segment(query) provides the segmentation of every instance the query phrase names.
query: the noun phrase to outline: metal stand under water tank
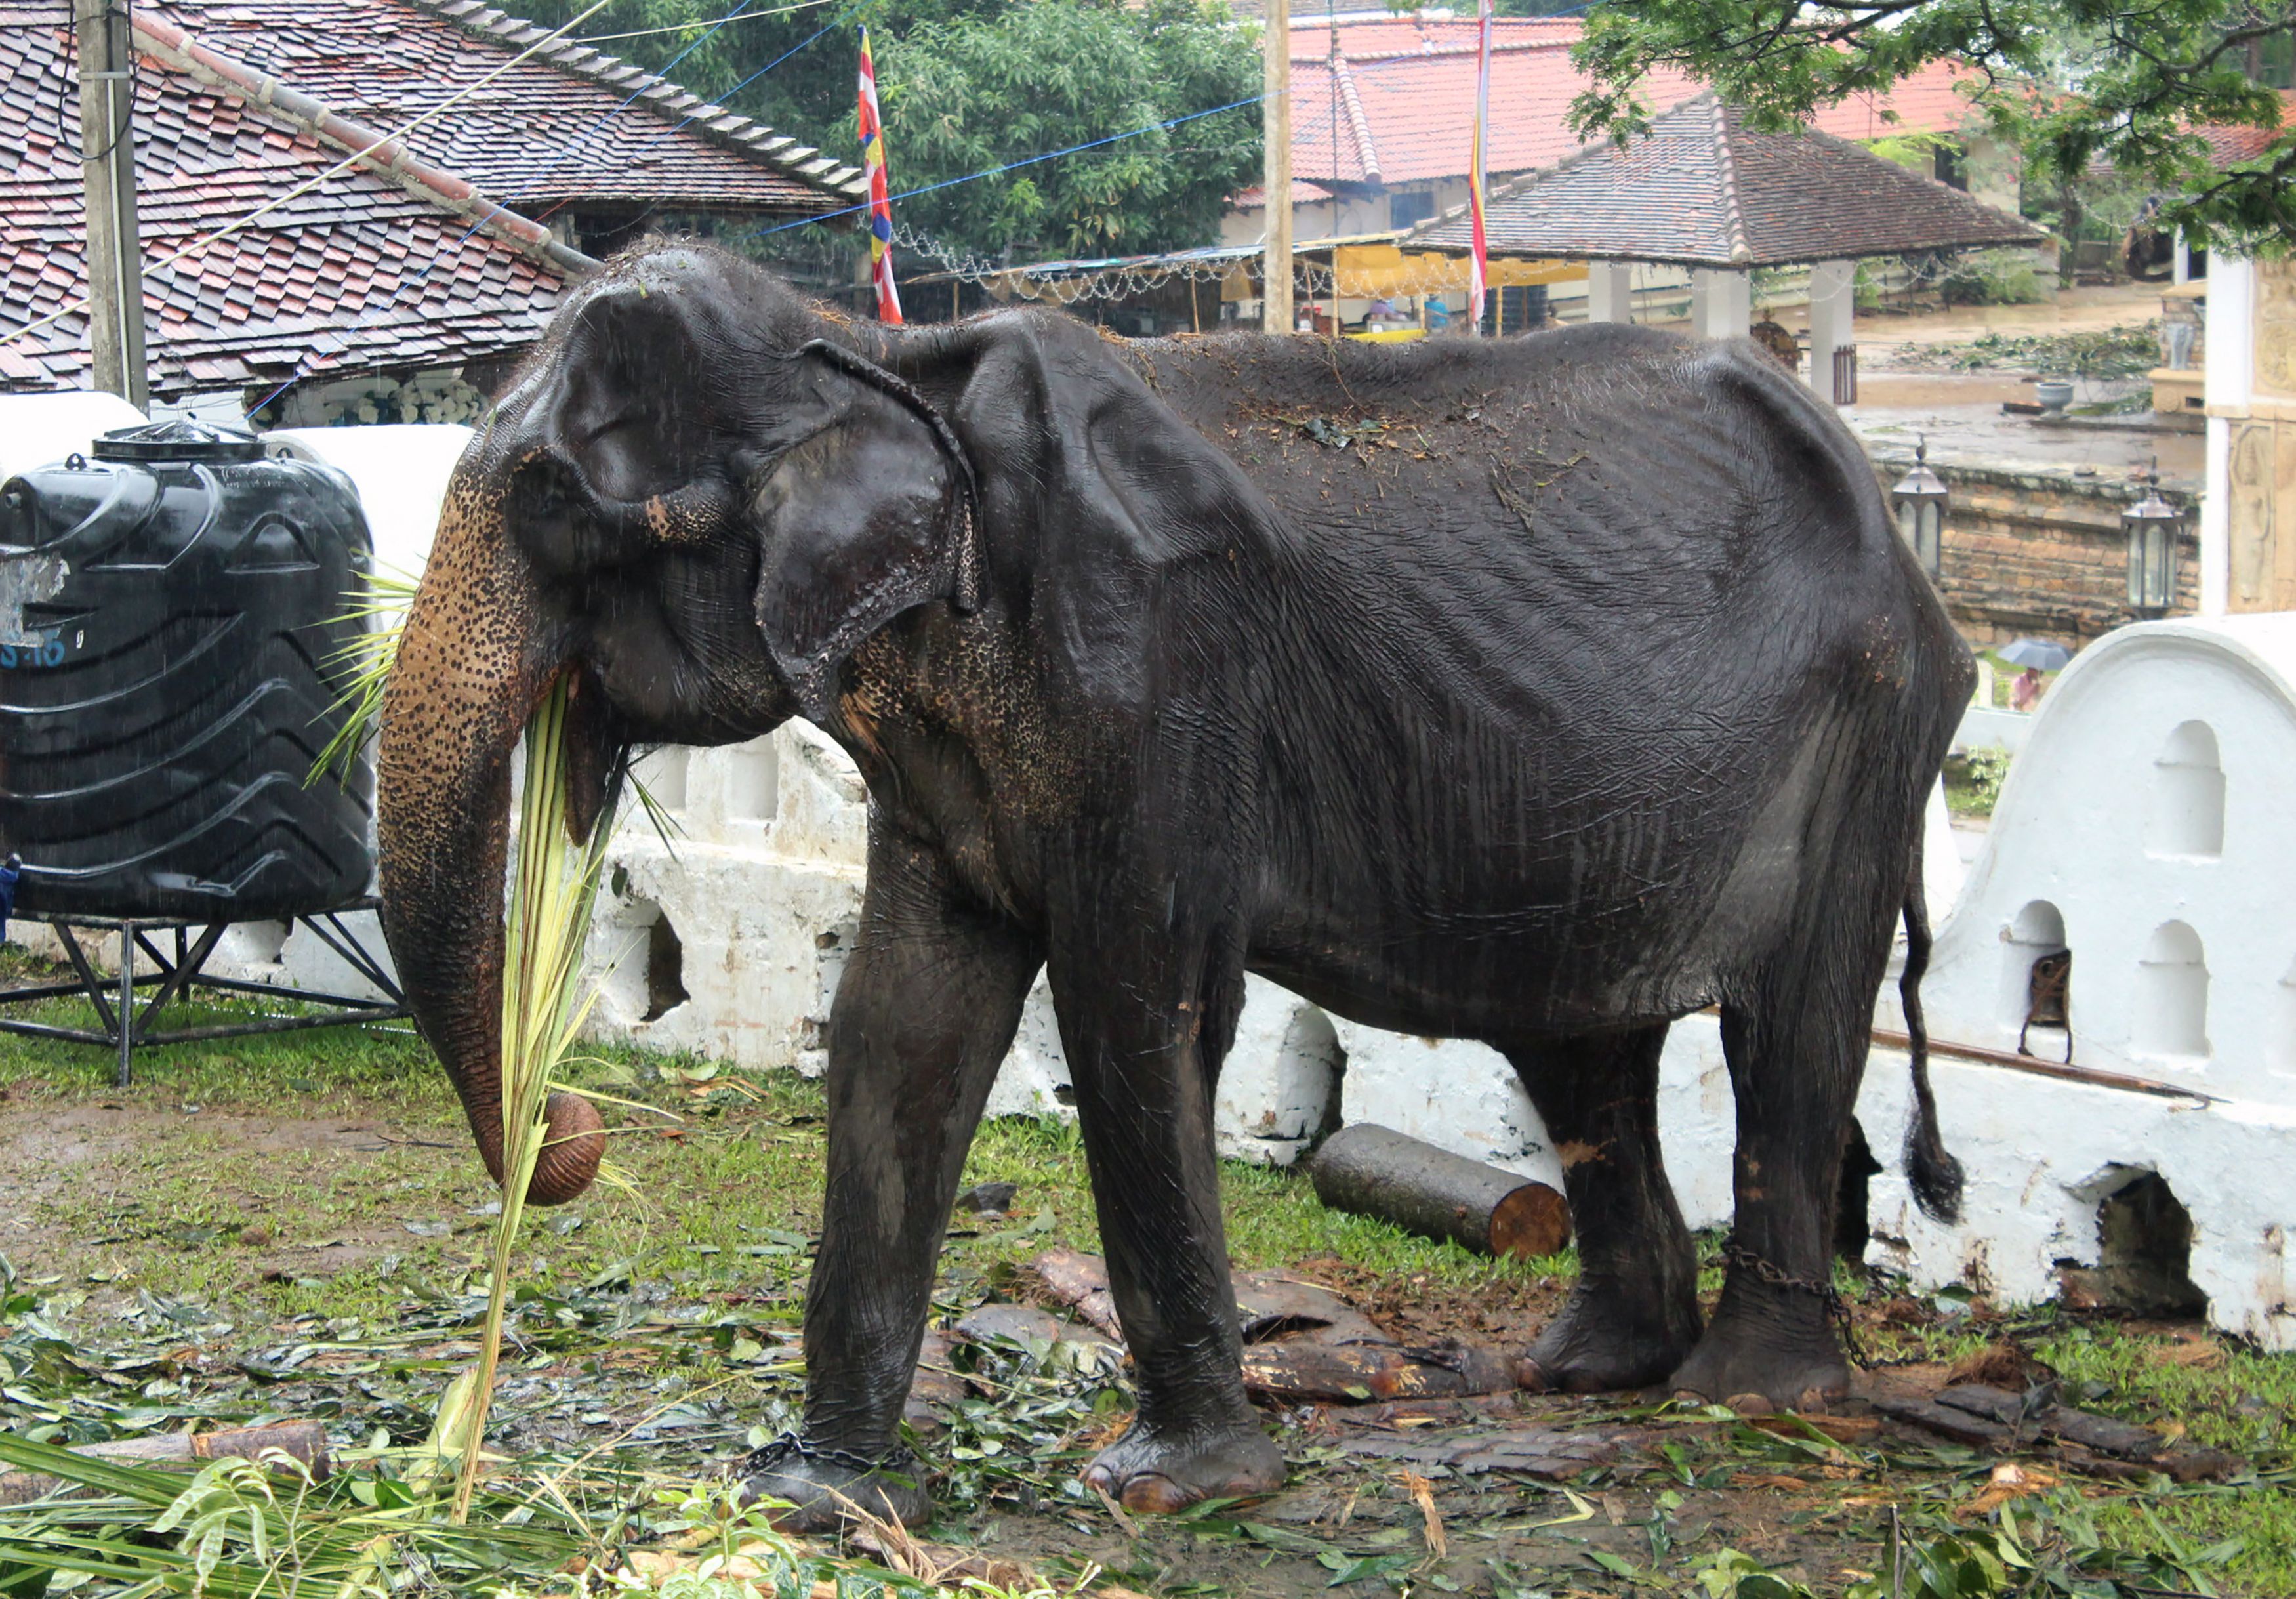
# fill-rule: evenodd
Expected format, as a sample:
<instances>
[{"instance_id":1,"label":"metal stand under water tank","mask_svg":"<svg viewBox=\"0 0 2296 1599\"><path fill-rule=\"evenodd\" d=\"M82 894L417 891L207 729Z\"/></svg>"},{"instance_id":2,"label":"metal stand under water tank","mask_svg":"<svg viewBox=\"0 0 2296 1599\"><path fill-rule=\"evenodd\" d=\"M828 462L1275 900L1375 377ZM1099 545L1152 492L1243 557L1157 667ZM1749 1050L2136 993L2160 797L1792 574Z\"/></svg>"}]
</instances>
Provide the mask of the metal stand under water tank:
<instances>
[{"instance_id":1,"label":"metal stand under water tank","mask_svg":"<svg viewBox=\"0 0 2296 1599\"><path fill-rule=\"evenodd\" d=\"M96 1009L101 1031L0 1017L0 1030L118 1046L125 1080L134 1045L402 1015L395 988L337 916L371 905L373 770L364 753L340 775L312 780L316 758L345 724L343 652L366 625L349 613L368 567L370 536L355 491L341 473L310 462L268 458L257 437L196 422L169 422L107 433L82 457L24 473L0 488L0 849L23 857L16 914L55 925L77 980L0 993L0 1004L83 993ZM299 921L331 944L322 920L358 954L337 950L390 997L381 1004L209 978L202 970L224 928L244 921ZM157 1014L196 986L320 1001L331 1008L161 1032ZM116 981L97 974L71 928L117 934L123 973ZM139 983L156 989L139 1014L132 1000ZM172 959L152 936L174 930ZM135 975L139 949L157 971Z\"/></svg>"}]
</instances>

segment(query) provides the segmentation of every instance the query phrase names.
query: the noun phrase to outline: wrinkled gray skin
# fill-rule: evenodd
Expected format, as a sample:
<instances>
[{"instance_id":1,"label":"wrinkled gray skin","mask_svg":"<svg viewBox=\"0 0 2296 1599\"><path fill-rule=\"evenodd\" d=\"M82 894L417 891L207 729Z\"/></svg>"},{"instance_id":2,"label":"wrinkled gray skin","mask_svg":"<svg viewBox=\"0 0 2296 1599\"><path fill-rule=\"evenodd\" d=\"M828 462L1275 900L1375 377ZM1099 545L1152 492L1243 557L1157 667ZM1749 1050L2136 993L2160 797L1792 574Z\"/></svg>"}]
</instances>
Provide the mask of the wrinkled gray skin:
<instances>
[{"instance_id":1,"label":"wrinkled gray skin","mask_svg":"<svg viewBox=\"0 0 2296 1599\"><path fill-rule=\"evenodd\" d=\"M381 798L387 931L412 1003L499 1175L496 1045L508 752L553 676L572 674L585 826L633 745L747 740L802 714L852 753L873 796L865 922L833 1004L824 1230L808 1307L804 1446L753 1460L750 1487L795 1501L799 1526L833 1520L839 1494L913 1518L927 1506L898 1428L963 1156L1034 975L1047 962L1140 1408L1089 1478L1136 1510L1275 1488L1283 1462L1245 1402L1218 1193L1210 1104L1250 970L1369 1025L1489 1041L1513 1061L1566 1160L1585 1272L1528 1358L1557 1388L1673 1387L1800 1403L1843 1390L1848 1375L1819 1298L1734 1260L1714 1319L1701 1325L1693 1249L1660 1165L1653 1095L1669 1019L1718 1003L1737 1103L1736 1242L1784 1276L1823 1282L1849 1114L1895 921L1909 905L1922 808L1973 674L1936 597L1891 533L1869 466L1833 416L1753 349L1617 326L1399 348L1251 336L1125 344L1056 315L1022 311L915 332L848 324L742 263L687 247L627 256L576 296L458 474L385 706ZM586 1184L601 1144L572 1102L534 1198L554 1203ZM1956 1195L1923 1091L1913 1175L1940 1209Z\"/></svg>"}]
</instances>

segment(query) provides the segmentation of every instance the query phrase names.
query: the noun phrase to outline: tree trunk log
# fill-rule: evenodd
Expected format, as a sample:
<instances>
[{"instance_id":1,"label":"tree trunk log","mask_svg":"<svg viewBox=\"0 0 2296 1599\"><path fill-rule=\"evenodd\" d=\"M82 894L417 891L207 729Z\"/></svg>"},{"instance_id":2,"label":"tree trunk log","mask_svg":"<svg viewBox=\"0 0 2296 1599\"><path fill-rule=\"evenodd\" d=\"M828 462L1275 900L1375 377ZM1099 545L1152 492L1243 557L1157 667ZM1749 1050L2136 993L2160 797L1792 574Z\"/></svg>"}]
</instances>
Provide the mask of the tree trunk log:
<instances>
[{"instance_id":1,"label":"tree trunk log","mask_svg":"<svg viewBox=\"0 0 2296 1599\"><path fill-rule=\"evenodd\" d=\"M1442 1349L1407 1349L1392 1345L1318 1345L1297 1341L1247 1348L1242 1363L1245 1387L1254 1397L1283 1404L1311 1403L1343 1404L1424 1398L1450 1398L1511 1391L1518 1386L1516 1357L1496 1349L1463 1345Z\"/></svg>"},{"instance_id":2,"label":"tree trunk log","mask_svg":"<svg viewBox=\"0 0 2296 1599\"><path fill-rule=\"evenodd\" d=\"M1382 1126L1357 1124L1343 1128L1326 1140L1311 1162L1311 1176L1318 1196L1327 1207L1389 1221L1422 1235L1455 1242L1477 1252L1527 1258L1554 1254L1570 1241L1568 1203L1554 1188L1447 1152Z\"/></svg>"},{"instance_id":3,"label":"tree trunk log","mask_svg":"<svg viewBox=\"0 0 2296 1599\"><path fill-rule=\"evenodd\" d=\"M196 1466L218 1458L255 1459L267 1450L280 1450L307 1466L316 1480L327 1477L332 1464L323 1425L314 1421L292 1421L262 1427L219 1431L203 1434L167 1433L72 1447L71 1453L136 1465ZM37 1472L0 1473L0 1505L24 1504L44 1496L60 1487L62 1480Z\"/></svg>"}]
</instances>

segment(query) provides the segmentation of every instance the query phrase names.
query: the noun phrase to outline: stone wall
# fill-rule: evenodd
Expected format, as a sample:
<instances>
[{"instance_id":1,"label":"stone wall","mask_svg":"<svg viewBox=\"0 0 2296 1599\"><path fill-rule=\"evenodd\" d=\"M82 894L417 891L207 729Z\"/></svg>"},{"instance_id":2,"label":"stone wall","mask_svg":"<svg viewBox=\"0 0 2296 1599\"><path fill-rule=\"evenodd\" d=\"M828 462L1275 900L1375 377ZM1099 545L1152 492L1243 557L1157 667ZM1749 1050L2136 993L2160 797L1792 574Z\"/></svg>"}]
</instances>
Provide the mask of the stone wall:
<instances>
[{"instance_id":1,"label":"stone wall","mask_svg":"<svg viewBox=\"0 0 2296 1599\"><path fill-rule=\"evenodd\" d=\"M2051 472L1932 464L1952 492L1941 547L1939 586L1965 639L1980 648L2022 637L2040 637L2077 648L2135 619L2127 603L2127 540L2120 516L2138 490L2128 481ZM2178 603L2171 614L2192 614L2198 610L2200 573L2197 534L2189 518L2180 544ZM1876 467L1885 494L1905 470L1905 463L1883 460Z\"/></svg>"}]
</instances>

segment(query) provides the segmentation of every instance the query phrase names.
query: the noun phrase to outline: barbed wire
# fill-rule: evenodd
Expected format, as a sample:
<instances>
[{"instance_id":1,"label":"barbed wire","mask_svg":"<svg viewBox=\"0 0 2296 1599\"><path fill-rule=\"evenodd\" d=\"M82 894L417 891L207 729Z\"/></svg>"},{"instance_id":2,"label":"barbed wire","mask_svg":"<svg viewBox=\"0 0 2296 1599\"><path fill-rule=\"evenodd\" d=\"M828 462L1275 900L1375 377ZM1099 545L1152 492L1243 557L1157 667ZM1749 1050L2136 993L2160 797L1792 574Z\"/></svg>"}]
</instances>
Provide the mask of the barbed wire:
<instances>
[{"instance_id":1,"label":"barbed wire","mask_svg":"<svg viewBox=\"0 0 2296 1599\"><path fill-rule=\"evenodd\" d=\"M1057 273L1034 273L945 243L914 224L896 223L893 240L899 247L936 262L947 276L983 288L999 287L1014 297L1066 306L1142 298L1177 283L1227 284L1240 275L1254 277L1259 255L1191 260L1165 258ZM1416 298L1465 291L1466 257L1444 257L1450 266L1423 266L1423 257L1442 253L1404 250L1405 270L1385 266L1349 269L1295 258L1296 283L1306 299L1368 299L1398 295ZM1932 288L1968 270L1972 251L1942 251L1876 259L1870 264L1869 287L1895 292ZM1648 299L1691 294L1690 267L1633 262L1632 296L1646 312ZM1793 291L1808 268L1791 266L1776 269L1787 281L1767 286ZM1651 277L1672 271L1683 275L1679 282L1650 282ZM1365 283L1361 274L1377 274L1374 282Z\"/></svg>"}]
</instances>

